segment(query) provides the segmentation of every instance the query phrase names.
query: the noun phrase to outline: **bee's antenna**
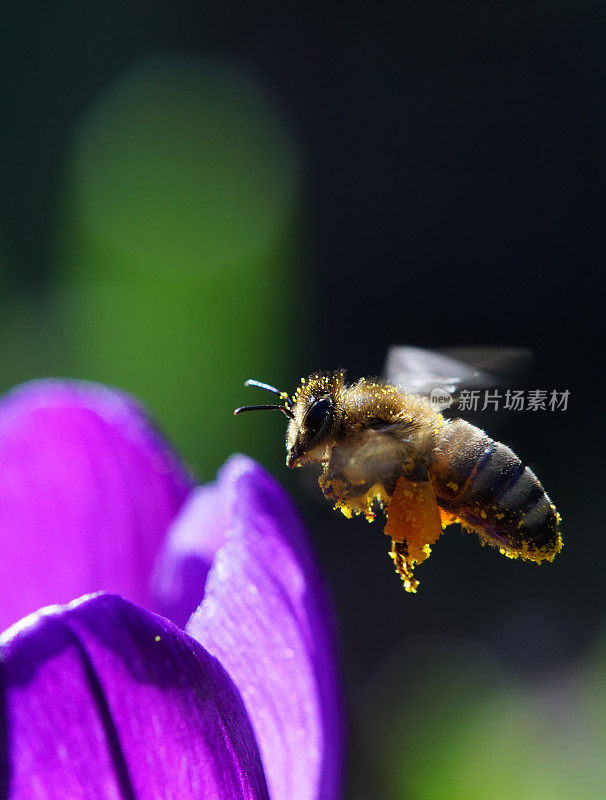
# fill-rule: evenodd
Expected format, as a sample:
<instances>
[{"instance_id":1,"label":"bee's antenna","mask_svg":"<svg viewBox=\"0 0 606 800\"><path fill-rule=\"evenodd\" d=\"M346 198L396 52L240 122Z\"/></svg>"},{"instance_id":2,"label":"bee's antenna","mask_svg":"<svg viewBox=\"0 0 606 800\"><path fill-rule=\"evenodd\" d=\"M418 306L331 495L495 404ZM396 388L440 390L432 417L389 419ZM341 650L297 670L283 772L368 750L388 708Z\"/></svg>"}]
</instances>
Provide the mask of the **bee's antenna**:
<instances>
[{"instance_id":1,"label":"bee's antenna","mask_svg":"<svg viewBox=\"0 0 606 800\"><path fill-rule=\"evenodd\" d=\"M289 407L292 406L292 401L289 397L287 392L280 391L275 387L269 384L253 379L249 379L243 384L247 387L253 387L262 389L268 391L277 395L287 403L285 404Z\"/></svg>"},{"instance_id":2,"label":"bee's antenna","mask_svg":"<svg viewBox=\"0 0 606 800\"><path fill-rule=\"evenodd\" d=\"M253 379L246 380L244 385L247 387L255 387L263 389L271 392L278 395L284 394L281 391L274 387L269 384Z\"/></svg>"},{"instance_id":3,"label":"bee's antenna","mask_svg":"<svg viewBox=\"0 0 606 800\"><path fill-rule=\"evenodd\" d=\"M282 411L285 415L291 419L295 418L290 408L285 406L271 404L273 405L259 405L240 407L235 409L234 414L236 415L247 411L270 410L277 410Z\"/></svg>"}]
</instances>

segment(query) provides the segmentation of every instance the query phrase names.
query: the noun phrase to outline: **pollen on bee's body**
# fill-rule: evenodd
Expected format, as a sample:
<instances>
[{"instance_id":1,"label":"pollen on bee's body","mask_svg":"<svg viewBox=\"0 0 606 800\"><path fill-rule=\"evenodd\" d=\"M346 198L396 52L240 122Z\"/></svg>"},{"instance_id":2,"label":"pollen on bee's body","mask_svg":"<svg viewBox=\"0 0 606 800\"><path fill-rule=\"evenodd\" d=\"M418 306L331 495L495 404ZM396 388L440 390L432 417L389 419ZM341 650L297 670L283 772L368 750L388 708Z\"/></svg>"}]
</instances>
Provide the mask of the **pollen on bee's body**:
<instances>
[{"instance_id":1,"label":"pollen on bee's body","mask_svg":"<svg viewBox=\"0 0 606 800\"><path fill-rule=\"evenodd\" d=\"M339 502L334 505L335 510L339 509L346 518L351 519L353 513L352 509L342 502Z\"/></svg>"}]
</instances>

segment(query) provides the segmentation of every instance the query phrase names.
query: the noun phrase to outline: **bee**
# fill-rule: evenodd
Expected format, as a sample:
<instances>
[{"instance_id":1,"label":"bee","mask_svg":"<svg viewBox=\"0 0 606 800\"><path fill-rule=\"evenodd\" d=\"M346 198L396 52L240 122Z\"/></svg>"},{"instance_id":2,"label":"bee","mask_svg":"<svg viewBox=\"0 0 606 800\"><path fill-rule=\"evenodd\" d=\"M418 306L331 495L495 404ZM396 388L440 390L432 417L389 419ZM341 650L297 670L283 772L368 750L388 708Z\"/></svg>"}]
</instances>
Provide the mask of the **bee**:
<instances>
[{"instance_id":1,"label":"bee","mask_svg":"<svg viewBox=\"0 0 606 800\"><path fill-rule=\"evenodd\" d=\"M482 429L460 418L448 418L428 398L427 385L451 388L462 379L453 373L461 372L472 385L475 379L495 383L494 379L440 354L413 348L396 348L388 360L388 380L363 378L348 386L344 370L314 373L302 380L292 396L256 379L245 383L278 395L280 403L237 408L235 414L255 410L279 410L289 419L286 435L286 465L291 468L317 462L323 467L318 481L324 496L347 516L362 514L371 522L380 508L386 513L385 533L391 540L390 555L407 591L416 593L419 583L414 576L414 567L426 560L444 527L456 523L478 535L481 543L496 546L504 556L537 562L552 561L562 547L561 518L534 472L506 445L489 437Z\"/></svg>"}]
</instances>

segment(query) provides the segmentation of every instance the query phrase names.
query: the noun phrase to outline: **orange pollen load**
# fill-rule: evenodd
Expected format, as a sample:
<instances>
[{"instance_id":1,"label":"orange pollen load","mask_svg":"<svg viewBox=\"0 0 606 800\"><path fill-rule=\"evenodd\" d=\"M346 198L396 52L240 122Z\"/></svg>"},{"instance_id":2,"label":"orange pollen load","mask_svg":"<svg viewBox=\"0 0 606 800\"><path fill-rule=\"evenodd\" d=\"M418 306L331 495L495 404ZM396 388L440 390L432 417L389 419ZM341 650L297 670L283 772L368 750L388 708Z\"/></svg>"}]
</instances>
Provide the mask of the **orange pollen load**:
<instances>
[{"instance_id":1,"label":"orange pollen load","mask_svg":"<svg viewBox=\"0 0 606 800\"><path fill-rule=\"evenodd\" d=\"M419 582L412 577L414 565L422 563L431 553L431 545L438 539L442 531L442 519L432 484L428 481L414 482L400 476L397 482L387 510L387 522L383 532L392 539L392 548L391 555L407 591L416 592Z\"/></svg>"}]
</instances>

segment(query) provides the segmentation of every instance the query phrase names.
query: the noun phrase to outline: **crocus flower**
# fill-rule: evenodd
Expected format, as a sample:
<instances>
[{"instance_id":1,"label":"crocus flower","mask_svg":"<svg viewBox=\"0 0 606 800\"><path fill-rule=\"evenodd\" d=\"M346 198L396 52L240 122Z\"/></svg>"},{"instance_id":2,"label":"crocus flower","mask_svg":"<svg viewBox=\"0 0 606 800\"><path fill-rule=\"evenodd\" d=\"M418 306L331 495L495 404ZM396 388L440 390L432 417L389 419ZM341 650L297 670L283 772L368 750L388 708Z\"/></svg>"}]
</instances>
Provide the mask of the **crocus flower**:
<instances>
[{"instance_id":1,"label":"crocus flower","mask_svg":"<svg viewBox=\"0 0 606 800\"><path fill-rule=\"evenodd\" d=\"M198 487L136 403L119 392L90 384L44 381L16 389L0 403L0 627L14 623L0 638L0 798L168 799L333 800L339 794L342 748L342 721L331 614L301 519L283 490L262 468L244 456L232 457L211 486Z\"/></svg>"}]
</instances>

